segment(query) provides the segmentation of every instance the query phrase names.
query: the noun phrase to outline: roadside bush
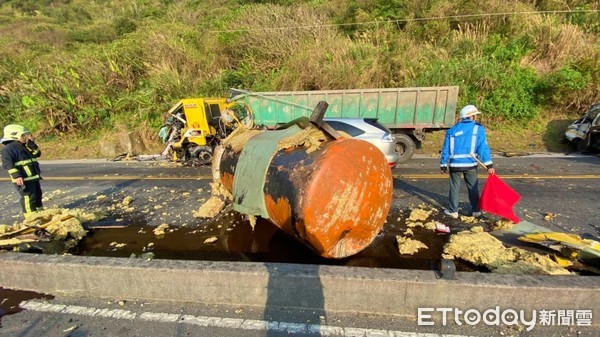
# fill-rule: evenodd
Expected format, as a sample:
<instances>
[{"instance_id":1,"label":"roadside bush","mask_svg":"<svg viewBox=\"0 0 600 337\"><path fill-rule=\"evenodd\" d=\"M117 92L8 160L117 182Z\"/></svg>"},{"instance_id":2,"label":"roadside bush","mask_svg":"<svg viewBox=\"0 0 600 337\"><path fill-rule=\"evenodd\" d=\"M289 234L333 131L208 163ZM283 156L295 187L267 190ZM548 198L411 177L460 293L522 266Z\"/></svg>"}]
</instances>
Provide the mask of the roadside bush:
<instances>
[{"instance_id":1,"label":"roadside bush","mask_svg":"<svg viewBox=\"0 0 600 337\"><path fill-rule=\"evenodd\" d=\"M66 34L67 39L71 42L86 43L107 43L113 41L117 36L112 26L99 25L95 25L83 27L75 27L68 31Z\"/></svg>"},{"instance_id":2,"label":"roadside bush","mask_svg":"<svg viewBox=\"0 0 600 337\"><path fill-rule=\"evenodd\" d=\"M560 106L581 108L582 103L580 99L581 93L588 85L592 81L591 74L583 72L575 65L568 64L560 69L544 76L537 89L540 96L540 102L550 106Z\"/></svg>"},{"instance_id":3,"label":"roadside bush","mask_svg":"<svg viewBox=\"0 0 600 337\"><path fill-rule=\"evenodd\" d=\"M118 17L113 23L113 28L119 36L129 33L134 32L137 28L137 26L134 21L126 17Z\"/></svg>"},{"instance_id":4,"label":"roadside bush","mask_svg":"<svg viewBox=\"0 0 600 337\"><path fill-rule=\"evenodd\" d=\"M506 41L497 35L491 35L480 47L474 48L455 49L455 53L443 58L430 54L431 62L416 75L415 86L456 85L460 86L459 105L474 104L479 107L495 121L509 120L518 121L525 121L534 118L538 113L536 97L536 90L539 79L535 71L531 68L520 66L520 59L531 50L527 38ZM467 47L471 45L468 41L462 41Z\"/></svg>"},{"instance_id":5,"label":"roadside bush","mask_svg":"<svg viewBox=\"0 0 600 337\"><path fill-rule=\"evenodd\" d=\"M0 106L2 122L22 121L48 135L111 128L113 124L159 126L165 109L182 97L226 95L230 87L259 91L459 85L459 104L476 103L494 123L530 121L541 111L564 111L568 107L580 108L600 99L600 55L597 13L544 15L540 14L488 16L489 13L532 11L536 9L561 10L571 8L598 9L598 4L590 0L567 1L520 1L430 0L422 1L394 0L218 1L125 0L116 2L72 0L14 1L0 0ZM484 16L444 19L440 17L478 13ZM434 18L430 20L384 22L417 18Z\"/></svg>"}]
</instances>

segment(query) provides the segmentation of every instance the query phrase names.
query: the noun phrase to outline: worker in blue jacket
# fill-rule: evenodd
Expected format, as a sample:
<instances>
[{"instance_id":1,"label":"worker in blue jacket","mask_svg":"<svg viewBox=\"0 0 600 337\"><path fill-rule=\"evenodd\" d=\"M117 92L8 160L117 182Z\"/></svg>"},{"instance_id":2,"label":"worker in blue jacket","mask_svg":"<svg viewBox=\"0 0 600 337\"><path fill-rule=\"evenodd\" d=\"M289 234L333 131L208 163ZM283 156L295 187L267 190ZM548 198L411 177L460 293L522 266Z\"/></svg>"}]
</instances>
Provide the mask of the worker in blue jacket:
<instances>
[{"instance_id":1,"label":"worker in blue jacket","mask_svg":"<svg viewBox=\"0 0 600 337\"><path fill-rule=\"evenodd\" d=\"M477 172L478 162L473 156L477 157L486 166L488 174L492 175L495 174L489 146L487 142L485 130L483 126L475 121L477 115L482 113L473 105L467 105L461 109L459 116L459 120L452 128L447 131L441 155L440 165L441 173L445 175L449 170L450 176L449 207L443 211L445 214L453 218L458 218L459 193L461 181L461 175L463 176L468 190L468 194L471 207L471 215L475 217L481 216L481 211L479 208L479 196Z\"/></svg>"}]
</instances>

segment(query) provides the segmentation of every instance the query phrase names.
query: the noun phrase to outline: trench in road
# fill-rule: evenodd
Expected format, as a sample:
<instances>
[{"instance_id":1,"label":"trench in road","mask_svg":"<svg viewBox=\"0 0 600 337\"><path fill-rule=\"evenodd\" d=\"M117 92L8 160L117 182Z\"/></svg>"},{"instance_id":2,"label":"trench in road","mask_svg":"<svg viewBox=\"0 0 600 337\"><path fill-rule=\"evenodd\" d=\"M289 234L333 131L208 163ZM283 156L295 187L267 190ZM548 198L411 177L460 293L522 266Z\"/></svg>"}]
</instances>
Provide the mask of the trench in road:
<instances>
[{"instance_id":1,"label":"trench in road","mask_svg":"<svg viewBox=\"0 0 600 337\"><path fill-rule=\"evenodd\" d=\"M172 227L173 232L167 232L163 238L156 237L153 232L154 227L147 225L143 213L122 214L112 214L113 219L123 218L129 227L121 229L99 229L90 231L72 253L84 256L103 256L128 257L149 252L154 253L154 258L167 259L231 261L277 262L330 265L339 265L380 268L421 269L425 270L437 268L443 247L449 235L437 235L431 231L421 228L413 228L414 238L426 244L430 248L422 250L413 255L402 255L398 252L395 236L403 233L407 229L406 219L410 210L404 210L399 218L397 211L391 212L382 230L371 245L358 254L344 259L324 259L268 222L260 219L253 232L249 223L236 213L227 213L212 221L204 222L198 226ZM461 224L434 213L427 221L438 221L449 225L454 232L469 229L469 225ZM62 253L53 250L61 247L50 247L53 243L38 242L31 251L51 253ZM457 261L457 269L461 271L488 271L483 268L477 268L465 262ZM205 243L205 240L214 237L218 239L213 243ZM110 245L112 243L126 244L119 248Z\"/></svg>"},{"instance_id":2,"label":"trench in road","mask_svg":"<svg viewBox=\"0 0 600 337\"><path fill-rule=\"evenodd\" d=\"M438 234L431 230L420 227L412 227L413 236L408 236L422 242L429 248L420 250L412 255L403 255L399 253L395 235L403 235L408 227L407 220L410 214L410 209L402 212L392 212L380 232L371 244L358 254L342 259L325 259L266 220L259 219L253 230L249 222L236 212L227 212L212 220L193 226L171 226L164 235L157 236L154 232L156 227L147 225L143 213L129 213L117 216L126 226L122 228L107 228L91 229L88 233L70 253L81 256L130 257L185 260L230 261L269 262L328 265L334 265L379 268L438 270L444 246L451 234ZM468 229L476 225L485 227L493 222L496 218L484 218L482 222L471 223L446 218L438 212L433 212L424 222L433 221L448 224L453 234ZM52 254L62 254L64 250L64 241L33 242L29 251ZM469 271L488 272L488 268L475 266L468 262L458 259L454 261L458 271ZM551 250L544 250L538 245L518 242L518 247L544 254L551 254ZM586 270L574 270L584 275L589 274ZM504 242L510 246L516 244Z\"/></svg>"},{"instance_id":3,"label":"trench in road","mask_svg":"<svg viewBox=\"0 0 600 337\"><path fill-rule=\"evenodd\" d=\"M437 269L443 246L449 235L437 235L430 230L422 228L413 228L414 238L423 242L429 247L413 255L399 255L395 237L406 230L405 216L393 219L389 218L382 230L370 246L354 256L342 259L327 259L323 258L267 221L260 218L253 231L249 222L235 212L229 212L215 220L207 222L204 226L184 227L172 227L160 238L153 233L155 227L147 226L142 216L124 216L125 221L129 224L126 228L114 229L96 229L89 232L73 253L84 256L130 257L150 252L154 254L154 258L163 259L264 262L354 266L384 268L419 269ZM463 271L474 271L474 267L464 263L457 263L457 269ZM217 240L212 243L204 243L210 238ZM114 243L126 245L116 248Z\"/></svg>"}]
</instances>

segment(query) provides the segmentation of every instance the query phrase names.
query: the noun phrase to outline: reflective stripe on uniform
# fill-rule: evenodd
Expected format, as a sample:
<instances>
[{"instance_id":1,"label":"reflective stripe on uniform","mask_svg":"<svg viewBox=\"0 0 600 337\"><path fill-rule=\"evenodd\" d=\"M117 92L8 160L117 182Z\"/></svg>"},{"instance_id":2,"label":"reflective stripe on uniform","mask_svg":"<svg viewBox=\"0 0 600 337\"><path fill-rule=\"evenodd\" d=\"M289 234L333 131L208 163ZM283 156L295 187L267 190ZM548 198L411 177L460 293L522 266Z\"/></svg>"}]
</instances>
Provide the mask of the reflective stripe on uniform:
<instances>
[{"instance_id":1,"label":"reflective stripe on uniform","mask_svg":"<svg viewBox=\"0 0 600 337\"><path fill-rule=\"evenodd\" d=\"M12 183L16 183L17 179L22 178L24 182L25 181L29 181L38 180L40 179L40 176L38 175L33 175L35 176L25 177L21 177L13 178L11 175L11 181Z\"/></svg>"},{"instance_id":2,"label":"reflective stripe on uniform","mask_svg":"<svg viewBox=\"0 0 600 337\"><path fill-rule=\"evenodd\" d=\"M449 167L476 167L477 165L478 164L468 163L450 163Z\"/></svg>"},{"instance_id":3,"label":"reflective stripe on uniform","mask_svg":"<svg viewBox=\"0 0 600 337\"><path fill-rule=\"evenodd\" d=\"M450 139L450 154L449 158L454 158L454 137L453 135Z\"/></svg>"},{"instance_id":4,"label":"reflective stripe on uniform","mask_svg":"<svg viewBox=\"0 0 600 337\"><path fill-rule=\"evenodd\" d=\"M18 167L27 165L28 164L32 163L33 160L32 159L29 159L20 161L14 163L14 166Z\"/></svg>"},{"instance_id":5,"label":"reflective stripe on uniform","mask_svg":"<svg viewBox=\"0 0 600 337\"><path fill-rule=\"evenodd\" d=\"M33 175L32 174L30 167L29 169L29 166L24 166L23 168L25 172L28 177Z\"/></svg>"},{"instance_id":6,"label":"reflective stripe on uniform","mask_svg":"<svg viewBox=\"0 0 600 337\"><path fill-rule=\"evenodd\" d=\"M25 212L26 214L31 213L33 212L31 208L30 202L30 198L29 195L24 195L24 202Z\"/></svg>"},{"instance_id":7,"label":"reflective stripe on uniform","mask_svg":"<svg viewBox=\"0 0 600 337\"><path fill-rule=\"evenodd\" d=\"M471 155L469 154L462 154L458 155L454 155L453 158L471 158Z\"/></svg>"},{"instance_id":8,"label":"reflective stripe on uniform","mask_svg":"<svg viewBox=\"0 0 600 337\"><path fill-rule=\"evenodd\" d=\"M472 136L470 153L473 154L475 153L477 138L478 125L475 125L473 129L473 133Z\"/></svg>"}]
</instances>

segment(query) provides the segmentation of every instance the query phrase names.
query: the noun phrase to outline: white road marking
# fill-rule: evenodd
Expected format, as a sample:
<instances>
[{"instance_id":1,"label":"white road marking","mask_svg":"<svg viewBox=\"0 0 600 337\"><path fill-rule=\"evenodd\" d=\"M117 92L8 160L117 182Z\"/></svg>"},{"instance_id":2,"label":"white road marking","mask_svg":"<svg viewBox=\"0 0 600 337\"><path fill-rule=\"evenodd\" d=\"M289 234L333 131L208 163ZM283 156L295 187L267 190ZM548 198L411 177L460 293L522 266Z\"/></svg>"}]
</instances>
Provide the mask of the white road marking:
<instances>
[{"instance_id":1,"label":"white road marking","mask_svg":"<svg viewBox=\"0 0 600 337\"><path fill-rule=\"evenodd\" d=\"M34 300L20 302L20 308L38 312L46 312L104 317L120 319L178 323L179 324L189 324L210 327L250 330L267 330L285 332L289 334L318 334L322 336L368 337L468 337L463 335L455 335L428 333L420 333L386 330L311 324L245 319L189 315L154 312L145 312L139 313L118 309L99 308L46 303Z\"/></svg>"}]
</instances>

